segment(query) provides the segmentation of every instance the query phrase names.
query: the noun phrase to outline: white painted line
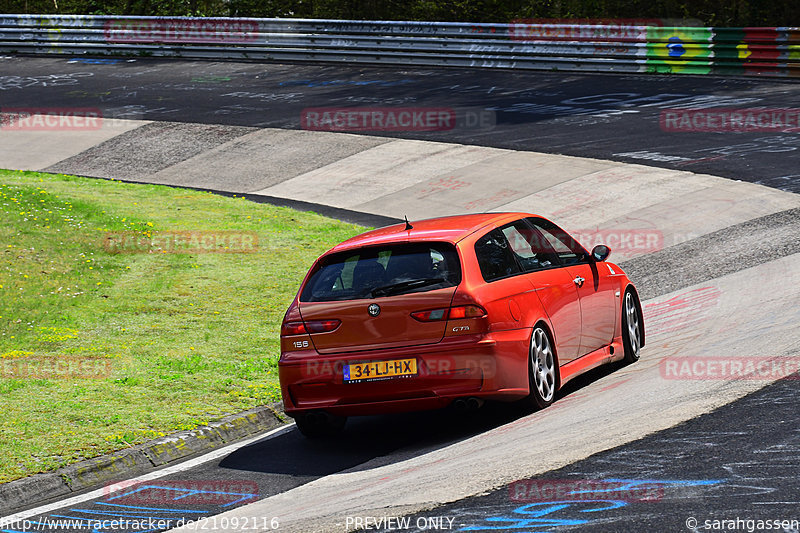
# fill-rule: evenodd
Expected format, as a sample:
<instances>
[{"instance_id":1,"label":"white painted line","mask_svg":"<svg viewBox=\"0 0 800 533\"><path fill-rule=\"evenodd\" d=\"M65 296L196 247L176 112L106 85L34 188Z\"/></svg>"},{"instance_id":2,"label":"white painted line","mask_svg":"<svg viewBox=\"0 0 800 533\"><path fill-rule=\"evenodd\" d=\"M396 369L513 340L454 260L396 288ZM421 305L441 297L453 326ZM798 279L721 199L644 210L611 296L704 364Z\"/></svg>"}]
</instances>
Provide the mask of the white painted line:
<instances>
[{"instance_id":1,"label":"white painted line","mask_svg":"<svg viewBox=\"0 0 800 533\"><path fill-rule=\"evenodd\" d=\"M273 438L295 426L294 422L274 429L266 433L210 452L201 456L176 465L167 467L129 480L125 483L138 483L150 481L193 468L199 465L230 454L238 449L266 438ZM31 517L47 513L65 507L75 505L90 500L106 496L108 492L106 488L101 488L82 495L70 498L0 518L0 528Z\"/></svg>"}]
</instances>

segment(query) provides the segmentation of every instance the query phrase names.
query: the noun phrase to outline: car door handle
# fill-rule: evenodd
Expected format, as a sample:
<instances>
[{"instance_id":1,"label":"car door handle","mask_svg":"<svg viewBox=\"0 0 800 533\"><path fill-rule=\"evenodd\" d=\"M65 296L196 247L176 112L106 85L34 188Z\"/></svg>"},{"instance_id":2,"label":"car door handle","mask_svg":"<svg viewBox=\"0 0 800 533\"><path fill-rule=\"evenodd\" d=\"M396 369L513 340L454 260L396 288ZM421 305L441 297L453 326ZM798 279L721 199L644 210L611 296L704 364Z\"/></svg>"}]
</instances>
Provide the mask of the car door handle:
<instances>
[{"instance_id":1,"label":"car door handle","mask_svg":"<svg viewBox=\"0 0 800 533\"><path fill-rule=\"evenodd\" d=\"M579 276L572 281L579 287L582 287L583 283L584 283L585 279Z\"/></svg>"}]
</instances>

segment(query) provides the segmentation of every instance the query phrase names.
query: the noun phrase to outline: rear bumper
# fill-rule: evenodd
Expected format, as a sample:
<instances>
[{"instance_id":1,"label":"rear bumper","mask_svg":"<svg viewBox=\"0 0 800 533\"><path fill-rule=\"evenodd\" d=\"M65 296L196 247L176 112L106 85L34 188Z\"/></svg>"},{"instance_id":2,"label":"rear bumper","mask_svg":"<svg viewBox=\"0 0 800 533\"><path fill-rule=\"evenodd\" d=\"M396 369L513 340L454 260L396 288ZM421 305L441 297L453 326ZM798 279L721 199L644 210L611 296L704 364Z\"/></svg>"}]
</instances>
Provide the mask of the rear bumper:
<instances>
[{"instance_id":1,"label":"rear bumper","mask_svg":"<svg viewBox=\"0 0 800 533\"><path fill-rule=\"evenodd\" d=\"M438 344L382 350L374 350L332 355L320 355L315 352L291 352L283 354L279 363L279 372L285 412L291 417L310 411L321 410L344 416L403 412L444 407L457 398L469 396L510 401L528 395L528 349L530 329L516 329L481 335L446 338ZM416 358L418 375L352 383L344 383L343 372L345 365L375 361L387 361L408 358Z\"/></svg>"}]
</instances>

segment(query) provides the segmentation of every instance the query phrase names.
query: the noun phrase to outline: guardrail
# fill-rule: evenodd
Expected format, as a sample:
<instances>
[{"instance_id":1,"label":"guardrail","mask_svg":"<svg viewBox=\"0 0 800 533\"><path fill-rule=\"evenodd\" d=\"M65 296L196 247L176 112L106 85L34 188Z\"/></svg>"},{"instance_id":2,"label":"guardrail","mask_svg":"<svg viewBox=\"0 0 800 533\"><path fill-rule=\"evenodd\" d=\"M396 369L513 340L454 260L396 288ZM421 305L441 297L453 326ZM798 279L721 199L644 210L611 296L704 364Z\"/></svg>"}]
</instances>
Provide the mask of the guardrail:
<instances>
[{"instance_id":1,"label":"guardrail","mask_svg":"<svg viewBox=\"0 0 800 533\"><path fill-rule=\"evenodd\" d=\"M233 59L441 66L598 72L711 74L800 77L800 28L727 28L669 27L620 24L581 25L515 21L509 24L230 18L80 16L75 15L0 15L0 53L159 56L204 59Z\"/></svg>"}]
</instances>

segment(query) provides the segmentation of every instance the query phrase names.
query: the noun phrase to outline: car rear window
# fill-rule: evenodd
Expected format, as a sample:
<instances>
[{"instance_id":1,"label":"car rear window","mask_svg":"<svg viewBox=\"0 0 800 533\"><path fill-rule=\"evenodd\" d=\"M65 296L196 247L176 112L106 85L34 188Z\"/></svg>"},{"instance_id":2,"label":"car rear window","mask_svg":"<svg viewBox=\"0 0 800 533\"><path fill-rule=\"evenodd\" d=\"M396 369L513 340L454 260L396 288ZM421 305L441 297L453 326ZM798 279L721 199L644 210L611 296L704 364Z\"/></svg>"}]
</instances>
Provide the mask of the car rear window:
<instances>
[{"instance_id":1,"label":"car rear window","mask_svg":"<svg viewBox=\"0 0 800 533\"><path fill-rule=\"evenodd\" d=\"M301 302L310 302L363 299L426 291L457 286L461 280L461 266L455 247L448 243L399 243L390 245L367 247L331 255L325 258L307 281L300 295Z\"/></svg>"}]
</instances>

